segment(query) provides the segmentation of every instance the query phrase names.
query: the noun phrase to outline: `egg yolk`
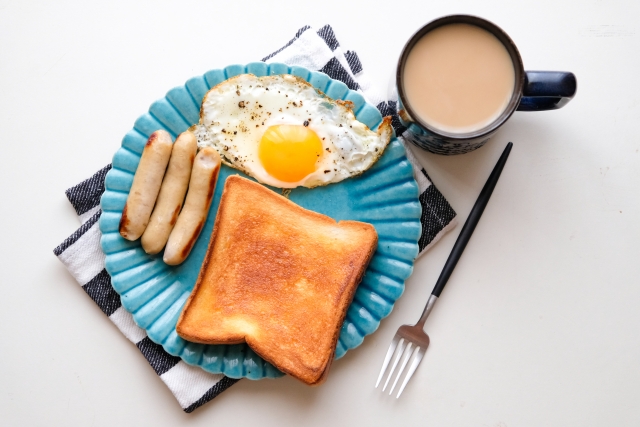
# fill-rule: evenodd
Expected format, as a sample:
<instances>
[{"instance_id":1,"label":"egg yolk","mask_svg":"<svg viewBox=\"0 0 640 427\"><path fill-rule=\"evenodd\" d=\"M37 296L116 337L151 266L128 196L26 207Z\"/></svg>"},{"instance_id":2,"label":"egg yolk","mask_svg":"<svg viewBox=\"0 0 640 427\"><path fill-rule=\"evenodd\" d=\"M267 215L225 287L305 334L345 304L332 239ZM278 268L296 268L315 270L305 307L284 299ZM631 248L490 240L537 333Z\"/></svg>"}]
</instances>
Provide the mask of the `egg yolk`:
<instances>
[{"instance_id":1,"label":"egg yolk","mask_svg":"<svg viewBox=\"0 0 640 427\"><path fill-rule=\"evenodd\" d=\"M303 125L275 125L268 127L261 139L258 152L259 159L267 173L283 182L297 182L315 171L317 161L322 154L322 142L314 131Z\"/></svg>"}]
</instances>

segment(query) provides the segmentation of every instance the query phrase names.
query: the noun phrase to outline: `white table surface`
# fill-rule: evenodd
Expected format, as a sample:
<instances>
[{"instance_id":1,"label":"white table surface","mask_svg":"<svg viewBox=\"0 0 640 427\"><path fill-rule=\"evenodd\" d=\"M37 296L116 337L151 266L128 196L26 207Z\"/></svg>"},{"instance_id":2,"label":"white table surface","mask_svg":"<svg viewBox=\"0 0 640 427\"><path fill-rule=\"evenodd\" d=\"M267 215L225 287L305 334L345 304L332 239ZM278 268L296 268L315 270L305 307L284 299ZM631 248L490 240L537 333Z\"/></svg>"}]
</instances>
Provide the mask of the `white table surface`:
<instances>
[{"instance_id":1,"label":"white table surface","mask_svg":"<svg viewBox=\"0 0 640 427\"><path fill-rule=\"evenodd\" d=\"M304 426L358 425L499 426L640 426L640 151L640 88L637 75L640 65L640 2L624 1L412 1L239 2L1 1L0 6L0 98L2 223L0 317L0 425L112 426L117 425L219 425ZM485 214L427 325L432 345L401 399L392 399L373 388L388 343L399 324L416 321L459 231L460 225L417 262L401 299L376 333L335 364L326 384L312 389L290 378L255 382L243 380L193 414L185 414L135 346L126 340L70 276L51 251L79 225L63 191L106 165L136 118L169 89L212 68L258 59L287 42L301 26L331 24L342 46L357 51L371 79L384 90L405 40L422 24L441 15L460 12L481 15L507 30L519 47L527 69L573 70L580 82L577 97L560 112L517 113L485 147L468 155L444 157L421 152L419 158L463 222L503 146L511 140L515 146Z\"/></svg>"}]
</instances>

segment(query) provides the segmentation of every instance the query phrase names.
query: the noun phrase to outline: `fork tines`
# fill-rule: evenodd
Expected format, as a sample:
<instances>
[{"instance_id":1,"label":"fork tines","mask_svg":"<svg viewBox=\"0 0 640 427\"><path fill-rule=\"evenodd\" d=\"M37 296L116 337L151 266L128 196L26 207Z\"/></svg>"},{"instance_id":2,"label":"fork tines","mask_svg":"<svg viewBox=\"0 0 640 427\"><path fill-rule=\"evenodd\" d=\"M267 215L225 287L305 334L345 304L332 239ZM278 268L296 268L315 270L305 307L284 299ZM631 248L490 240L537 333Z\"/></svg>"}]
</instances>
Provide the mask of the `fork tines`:
<instances>
[{"instance_id":1,"label":"fork tines","mask_svg":"<svg viewBox=\"0 0 640 427\"><path fill-rule=\"evenodd\" d=\"M426 351L426 348L422 348L416 344L396 334L393 339L390 345L384 360L382 368L376 383L376 388L378 387L395 352L395 358L382 390L385 390L401 358L402 358L402 363L390 390L389 395L391 395L401 376L409 360L414 358L407 372L396 397L399 398L408 382L412 376L422 359Z\"/></svg>"}]
</instances>

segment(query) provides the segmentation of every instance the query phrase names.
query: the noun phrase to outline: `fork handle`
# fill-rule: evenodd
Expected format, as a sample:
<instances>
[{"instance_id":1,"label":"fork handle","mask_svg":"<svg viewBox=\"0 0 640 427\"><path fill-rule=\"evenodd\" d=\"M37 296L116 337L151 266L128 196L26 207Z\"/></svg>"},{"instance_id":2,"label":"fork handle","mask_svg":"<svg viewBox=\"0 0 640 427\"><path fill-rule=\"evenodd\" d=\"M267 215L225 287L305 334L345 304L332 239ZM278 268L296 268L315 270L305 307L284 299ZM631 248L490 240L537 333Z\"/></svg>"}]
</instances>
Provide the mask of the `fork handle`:
<instances>
[{"instance_id":1,"label":"fork handle","mask_svg":"<svg viewBox=\"0 0 640 427\"><path fill-rule=\"evenodd\" d=\"M432 292L432 296L439 297L460 258L475 229L496 185L502 171L509 155L513 144L509 141L503 152L480 193L458 237ZM426 313L429 303L428 302L425 311Z\"/></svg>"}]
</instances>

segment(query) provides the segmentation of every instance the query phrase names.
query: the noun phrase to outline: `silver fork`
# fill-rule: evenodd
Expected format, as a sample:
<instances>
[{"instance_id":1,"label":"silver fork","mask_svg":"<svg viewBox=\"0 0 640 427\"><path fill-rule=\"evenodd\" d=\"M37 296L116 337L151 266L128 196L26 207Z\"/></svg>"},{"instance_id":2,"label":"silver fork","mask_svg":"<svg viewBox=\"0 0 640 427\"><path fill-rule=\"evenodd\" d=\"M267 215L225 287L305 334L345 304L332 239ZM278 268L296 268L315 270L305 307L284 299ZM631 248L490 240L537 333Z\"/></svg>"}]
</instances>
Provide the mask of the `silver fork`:
<instances>
[{"instance_id":1,"label":"silver fork","mask_svg":"<svg viewBox=\"0 0 640 427\"><path fill-rule=\"evenodd\" d=\"M411 357L411 364L406 374L396 397L399 398L408 382L416 370L422 359L430 342L429 336L423 331L426 320L433 308L464 250L489 200L507 160L513 144L509 141L478 197L458 237L418 322L414 325L402 325L397 331L393 338L384 360L383 365L376 383L377 389L391 360L395 354L394 360L382 390L386 389L400 360L403 359L389 393L391 395Z\"/></svg>"}]
</instances>

